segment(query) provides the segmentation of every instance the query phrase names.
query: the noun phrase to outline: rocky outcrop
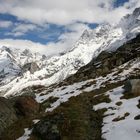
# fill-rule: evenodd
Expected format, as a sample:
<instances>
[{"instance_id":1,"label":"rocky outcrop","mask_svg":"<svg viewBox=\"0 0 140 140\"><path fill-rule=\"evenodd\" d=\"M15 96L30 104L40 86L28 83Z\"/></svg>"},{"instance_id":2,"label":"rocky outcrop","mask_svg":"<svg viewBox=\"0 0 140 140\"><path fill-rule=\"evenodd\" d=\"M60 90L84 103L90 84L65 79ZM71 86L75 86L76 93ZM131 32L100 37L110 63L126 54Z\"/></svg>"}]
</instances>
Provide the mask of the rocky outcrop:
<instances>
[{"instance_id":1,"label":"rocky outcrop","mask_svg":"<svg viewBox=\"0 0 140 140\"><path fill-rule=\"evenodd\" d=\"M25 71L30 71L33 75L34 72L39 70L39 65L38 67L37 63L33 62L32 63L28 63L23 66L22 69L22 73L27 72Z\"/></svg>"},{"instance_id":2,"label":"rocky outcrop","mask_svg":"<svg viewBox=\"0 0 140 140\"><path fill-rule=\"evenodd\" d=\"M19 96L21 97L17 97L9 99L8 99L1 97L0 98L0 137L4 131L17 121L23 118L28 117L28 118L30 117L34 117L38 112L39 114L40 105L36 102L34 98L29 96Z\"/></svg>"},{"instance_id":3,"label":"rocky outcrop","mask_svg":"<svg viewBox=\"0 0 140 140\"><path fill-rule=\"evenodd\" d=\"M124 88L125 92L128 93L135 94L133 95L139 96L140 94L140 79L132 79L130 80L129 80L125 83Z\"/></svg>"},{"instance_id":4,"label":"rocky outcrop","mask_svg":"<svg viewBox=\"0 0 140 140\"><path fill-rule=\"evenodd\" d=\"M16 112L12 104L8 99L1 97L0 98L0 136L1 134L4 130L5 129L8 127L17 120Z\"/></svg>"}]
</instances>

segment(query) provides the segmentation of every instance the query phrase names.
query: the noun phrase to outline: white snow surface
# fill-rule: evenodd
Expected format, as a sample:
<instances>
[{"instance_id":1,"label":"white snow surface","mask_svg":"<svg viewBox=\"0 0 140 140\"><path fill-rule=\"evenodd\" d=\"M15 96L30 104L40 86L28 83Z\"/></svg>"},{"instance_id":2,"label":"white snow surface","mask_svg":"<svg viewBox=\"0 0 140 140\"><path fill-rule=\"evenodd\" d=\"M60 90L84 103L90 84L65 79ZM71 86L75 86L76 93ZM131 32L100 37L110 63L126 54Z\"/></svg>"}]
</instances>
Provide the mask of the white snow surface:
<instances>
[{"instance_id":1,"label":"white snow surface","mask_svg":"<svg viewBox=\"0 0 140 140\"><path fill-rule=\"evenodd\" d=\"M30 128L26 128L24 129L25 133L23 134L24 135L16 139L17 140L28 140L30 137L30 133L31 135L32 130L28 129Z\"/></svg>"}]
</instances>

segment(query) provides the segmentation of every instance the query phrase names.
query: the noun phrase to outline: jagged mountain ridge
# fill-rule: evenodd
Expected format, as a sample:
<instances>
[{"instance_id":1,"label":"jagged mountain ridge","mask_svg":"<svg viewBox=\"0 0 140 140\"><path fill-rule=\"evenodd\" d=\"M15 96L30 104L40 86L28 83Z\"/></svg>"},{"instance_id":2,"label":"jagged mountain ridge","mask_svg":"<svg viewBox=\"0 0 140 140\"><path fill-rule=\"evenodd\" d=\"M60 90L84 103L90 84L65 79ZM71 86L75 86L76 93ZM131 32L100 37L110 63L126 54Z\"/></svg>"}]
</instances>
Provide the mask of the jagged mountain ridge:
<instances>
[{"instance_id":1,"label":"jagged mountain ridge","mask_svg":"<svg viewBox=\"0 0 140 140\"><path fill-rule=\"evenodd\" d=\"M140 31L140 23L139 14L140 8L137 8L133 13L124 17L117 25L113 25L105 24L100 26L93 30L85 31L79 40L77 41L72 50L65 54L61 56L55 56L47 60L45 63L46 66L42 67L42 69L32 74L29 73L25 74L23 78L18 78L18 83L17 81L16 83L17 79L15 79L8 85L1 87L1 91L4 93L11 94L16 91L22 89L35 84L38 85L38 84L45 85L50 85L57 82L61 81L71 75L77 72L78 69L83 66L89 63L92 59L92 58L98 56L103 50L113 51L115 50L129 40L130 40L136 36ZM12 89L9 87L13 86L13 88Z\"/></svg>"},{"instance_id":2,"label":"jagged mountain ridge","mask_svg":"<svg viewBox=\"0 0 140 140\"><path fill-rule=\"evenodd\" d=\"M36 70L38 70L42 68L44 64L47 59L47 56L46 58L40 54L35 53L31 53L31 51L26 49L23 51L22 51L18 49L9 48L4 46L0 48L0 79L0 85L2 85L8 83L13 79L19 76L23 76L26 71L25 65L27 64L36 63L37 66L38 64L39 69ZM35 69L34 71L36 71Z\"/></svg>"}]
</instances>

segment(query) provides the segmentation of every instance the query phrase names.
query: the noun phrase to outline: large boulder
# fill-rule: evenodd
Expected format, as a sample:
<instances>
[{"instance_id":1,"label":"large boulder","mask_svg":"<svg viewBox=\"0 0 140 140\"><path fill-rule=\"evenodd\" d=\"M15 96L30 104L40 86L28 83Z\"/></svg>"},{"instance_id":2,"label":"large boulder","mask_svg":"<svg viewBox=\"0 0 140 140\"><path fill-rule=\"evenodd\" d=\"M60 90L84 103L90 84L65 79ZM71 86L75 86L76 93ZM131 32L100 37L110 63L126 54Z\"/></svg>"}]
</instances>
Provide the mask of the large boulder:
<instances>
[{"instance_id":1,"label":"large boulder","mask_svg":"<svg viewBox=\"0 0 140 140\"><path fill-rule=\"evenodd\" d=\"M34 128L33 131L34 135L35 135L43 139L44 140L60 140L61 139L60 134L58 128L56 124L51 124L51 122L49 121L43 121L39 122Z\"/></svg>"},{"instance_id":2,"label":"large boulder","mask_svg":"<svg viewBox=\"0 0 140 140\"><path fill-rule=\"evenodd\" d=\"M0 136L1 134L1 133L13 123L17 120L17 118L16 113L12 104L8 99L1 97L0 98Z\"/></svg>"},{"instance_id":3,"label":"large boulder","mask_svg":"<svg viewBox=\"0 0 140 140\"><path fill-rule=\"evenodd\" d=\"M61 140L61 136L58 126L60 126L61 123L64 123L64 119L62 115L63 114L54 114L56 115L52 117L51 115L38 122L38 123L34 125L33 129L33 133L32 134L43 140Z\"/></svg>"},{"instance_id":4,"label":"large boulder","mask_svg":"<svg viewBox=\"0 0 140 140\"><path fill-rule=\"evenodd\" d=\"M125 84L124 86L125 92L135 94L133 95L139 96L140 94L140 79L130 79L132 80L128 80Z\"/></svg>"},{"instance_id":5,"label":"large boulder","mask_svg":"<svg viewBox=\"0 0 140 140\"><path fill-rule=\"evenodd\" d=\"M33 116L39 112L40 107L39 103L37 103L35 99L33 97L27 96L19 96L21 97L17 97L14 102L14 107L16 108L17 114L17 115L24 116Z\"/></svg>"}]
</instances>

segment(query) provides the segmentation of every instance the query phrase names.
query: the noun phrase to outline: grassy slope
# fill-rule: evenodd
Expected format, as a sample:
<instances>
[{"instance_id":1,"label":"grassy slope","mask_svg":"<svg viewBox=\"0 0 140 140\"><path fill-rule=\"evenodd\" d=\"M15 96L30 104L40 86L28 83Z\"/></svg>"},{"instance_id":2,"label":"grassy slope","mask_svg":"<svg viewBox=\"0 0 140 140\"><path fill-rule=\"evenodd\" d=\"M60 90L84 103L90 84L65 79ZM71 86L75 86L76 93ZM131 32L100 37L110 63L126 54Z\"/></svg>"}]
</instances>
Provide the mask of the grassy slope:
<instances>
[{"instance_id":1,"label":"grassy slope","mask_svg":"<svg viewBox=\"0 0 140 140\"><path fill-rule=\"evenodd\" d=\"M58 123L58 127L61 135L61 139L64 140L102 140L101 136L101 132L103 117L104 111L106 111L106 109L104 109L96 111L93 110L93 106L102 102L110 102L110 101L109 97L104 95L103 93L109 90L118 86L122 85L122 84L120 81L119 83L107 85L109 86L98 90L95 90L91 92L85 93L80 94L79 96L70 98L69 102L63 103L56 109L52 112L47 114L46 117L42 118L45 120L47 118L55 118L61 114L62 114L64 119L63 123ZM98 96L94 97L96 96L94 95L100 95ZM39 136L38 139L40 138Z\"/></svg>"}]
</instances>

